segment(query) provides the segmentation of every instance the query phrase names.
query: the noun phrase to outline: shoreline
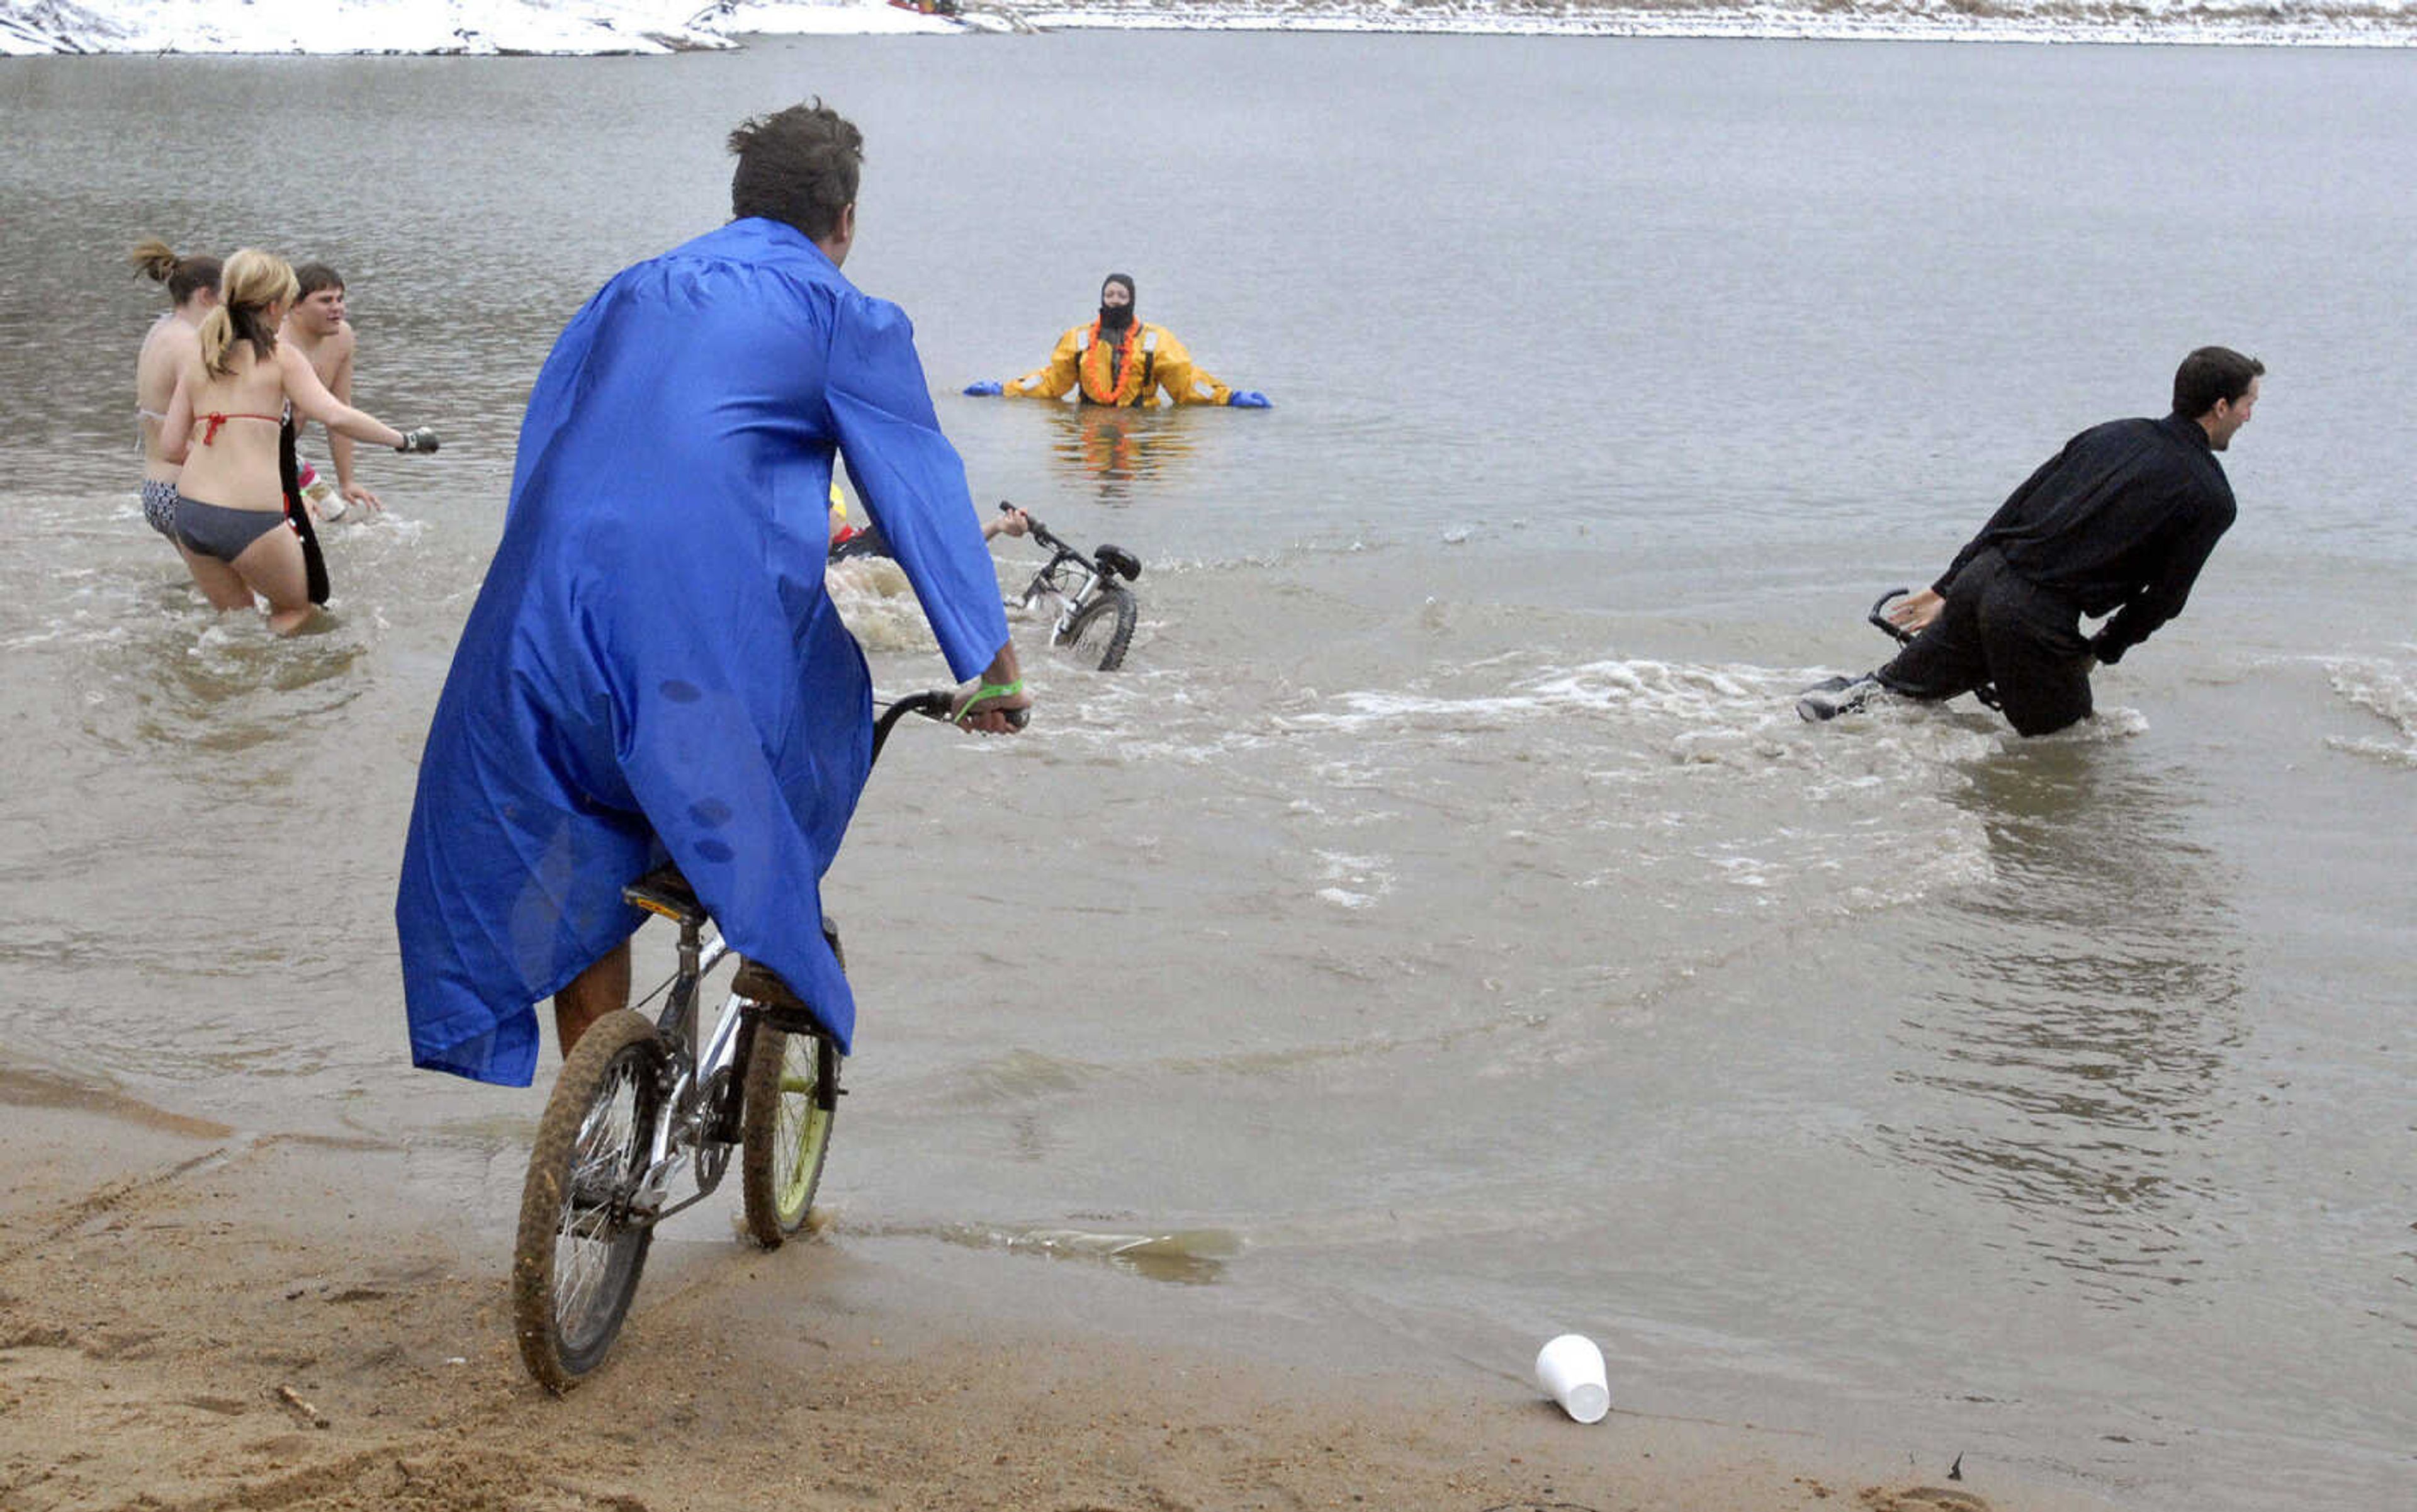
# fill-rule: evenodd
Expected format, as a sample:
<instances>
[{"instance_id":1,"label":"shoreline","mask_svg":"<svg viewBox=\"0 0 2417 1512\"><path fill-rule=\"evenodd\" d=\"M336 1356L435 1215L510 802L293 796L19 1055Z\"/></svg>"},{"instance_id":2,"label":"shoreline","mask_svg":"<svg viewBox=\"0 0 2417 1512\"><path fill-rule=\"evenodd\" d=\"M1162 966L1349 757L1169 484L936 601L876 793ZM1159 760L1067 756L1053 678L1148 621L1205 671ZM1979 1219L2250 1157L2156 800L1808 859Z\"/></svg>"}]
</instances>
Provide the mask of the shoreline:
<instances>
[{"instance_id":1,"label":"shoreline","mask_svg":"<svg viewBox=\"0 0 2417 1512\"><path fill-rule=\"evenodd\" d=\"M1237 30L1403 35L2066 44L2275 46L2391 48L2417 45L2417 13L2391 3L2309 8L2289 16L2274 7L2167 8L2148 0L2049 0L2031 6L2010 0L1820 0L1793 4L1749 0L1059 0L1018 7L1018 15L1039 29Z\"/></svg>"},{"instance_id":2,"label":"shoreline","mask_svg":"<svg viewBox=\"0 0 2417 1512\"><path fill-rule=\"evenodd\" d=\"M844 1231L767 1253L722 1237L661 1241L613 1360L569 1397L548 1398L523 1375L507 1326L508 1237L412 1193L400 1175L407 1152L303 1137L237 1134L206 1121L10 1075L0 1226L0 1503L30 1512L134 1504L155 1507L704 1508L904 1508L1226 1509L1300 1506L1779 1512L2088 1512L2112 1504L1967 1464L1960 1483L1917 1474L1904 1452L1845 1448L1794 1433L1615 1411L1602 1425L1573 1425L1519 1380L1388 1368L1287 1365L1191 1341L1215 1312L1107 1268L891 1244ZM1156 1320L1139 1332L1103 1322L1139 1306Z\"/></svg>"},{"instance_id":3,"label":"shoreline","mask_svg":"<svg viewBox=\"0 0 2417 1512\"><path fill-rule=\"evenodd\" d=\"M967 0L957 17L920 14L876 0L663 0L540 7L535 0L492 0L474 13L443 0L264 0L195 17L169 13L159 0L91 0L74 6L0 0L0 55L103 55L545 56L652 54L739 48L748 37L996 34L1083 30L1278 31L1331 34L2394 49L2417 46L2417 9L2399 0L2352 0L2286 7L2232 1L2186 7L2155 0Z\"/></svg>"}]
</instances>

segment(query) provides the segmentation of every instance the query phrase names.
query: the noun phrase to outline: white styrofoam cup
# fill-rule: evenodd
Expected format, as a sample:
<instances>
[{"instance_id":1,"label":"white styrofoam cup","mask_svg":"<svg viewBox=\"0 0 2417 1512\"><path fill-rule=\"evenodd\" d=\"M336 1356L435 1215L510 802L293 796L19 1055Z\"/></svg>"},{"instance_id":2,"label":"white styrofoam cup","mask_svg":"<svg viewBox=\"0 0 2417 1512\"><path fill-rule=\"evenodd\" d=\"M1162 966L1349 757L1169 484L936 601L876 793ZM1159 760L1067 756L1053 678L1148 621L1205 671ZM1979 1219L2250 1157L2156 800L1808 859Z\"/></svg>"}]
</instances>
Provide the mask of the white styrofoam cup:
<instances>
[{"instance_id":1,"label":"white styrofoam cup","mask_svg":"<svg viewBox=\"0 0 2417 1512\"><path fill-rule=\"evenodd\" d=\"M1585 1336L1568 1333L1551 1339L1540 1350L1534 1369L1539 1386L1580 1424L1592 1424L1607 1414L1609 1401L1604 1361L1598 1347Z\"/></svg>"}]
</instances>

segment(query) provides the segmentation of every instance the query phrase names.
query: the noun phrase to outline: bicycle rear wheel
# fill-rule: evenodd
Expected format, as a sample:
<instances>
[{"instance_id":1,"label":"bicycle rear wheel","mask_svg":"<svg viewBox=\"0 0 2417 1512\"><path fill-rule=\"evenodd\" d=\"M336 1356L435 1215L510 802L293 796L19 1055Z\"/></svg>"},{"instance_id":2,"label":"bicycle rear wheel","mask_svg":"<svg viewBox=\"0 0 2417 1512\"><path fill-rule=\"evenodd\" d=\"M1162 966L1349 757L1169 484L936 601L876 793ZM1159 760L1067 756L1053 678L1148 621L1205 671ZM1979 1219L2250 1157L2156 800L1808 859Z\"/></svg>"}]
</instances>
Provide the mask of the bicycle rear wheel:
<instances>
[{"instance_id":1,"label":"bicycle rear wheel","mask_svg":"<svg viewBox=\"0 0 2417 1512\"><path fill-rule=\"evenodd\" d=\"M836 1046L823 1034L783 1032L758 1022L750 1054L742 1113L741 1198L750 1236L766 1248L777 1248L805 1223L826 1158L837 1103L840 1057Z\"/></svg>"},{"instance_id":2,"label":"bicycle rear wheel","mask_svg":"<svg viewBox=\"0 0 2417 1512\"><path fill-rule=\"evenodd\" d=\"M609 1014L590 1027L565 1062L541 1119L529 1162L515 1246L512 1285L514 1328L523 1360L533 1377L556 1395L568 1390L600 1364L616 1338L635 1291L652 1236L651 1225L632 1221L629 1203L646 1168L660 1106L662 1049L648 1020L627 1010Z\"/></svg>"},{"instance_id":3,"label":"bicycle rear wheel","mask_svg":"<svg viewBox=\"0 0 2417 1512\"><path fill-rule=\"evenodd\" d=\"M1063 634L1053 635L1052 645L1075 663L1102 671L1114 671L1121 664L1137 623L1137 602L1129 588L1108 584L1077 613Z\"/></svg>"}]
</instances>

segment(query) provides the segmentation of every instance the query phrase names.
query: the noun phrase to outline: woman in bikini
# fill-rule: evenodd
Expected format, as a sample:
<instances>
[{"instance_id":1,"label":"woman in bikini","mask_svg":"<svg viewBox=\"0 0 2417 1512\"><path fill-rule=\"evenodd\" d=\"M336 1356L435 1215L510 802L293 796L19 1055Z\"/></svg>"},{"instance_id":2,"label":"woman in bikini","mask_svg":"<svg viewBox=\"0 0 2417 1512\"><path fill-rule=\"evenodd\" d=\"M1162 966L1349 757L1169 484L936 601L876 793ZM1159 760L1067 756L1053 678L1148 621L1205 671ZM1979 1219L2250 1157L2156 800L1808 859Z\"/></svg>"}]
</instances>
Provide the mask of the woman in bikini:
<instances>
[{"instance_id":1,"label":"woman in bikini","mask_svg":"<svg viewBox=\"0 0 2417 1512\"><path fill-rule=\"evenodd\" d=\"M227 259L220 279L220 303L202 321L196 350L184 364L164 422L166 458L183 465L175 509L175 528L194 579L216 608L250 608L256 593L269 602L268 627L281 636L307 624L313 614L299 536L287 523L279 460L280 435L288 404L298 418L320 420L332 431L405 451L434 451L434 437L424 430L406 435L333 398L299 351L278 343L276 333L298 286L289 264L265 252L246 248Z\"/></svg>"},{"instance_id":2,"label":"woman in bikini","mask_svg":"<svg viewBox=\"0 0 2417 1512\"><path fill-rule=\"evenodd\" d=\"M163 425L183 365L199 352L199 326L218 302L219 258L177 256L162 240L144 240L131 250L130 260L138 274L165 285L173 308L155 322L143 343L137 364L137 420L144 463L142 497L144 520L173 545L178 545L173 522L179 466L166 458Z\"/></svg>"}]
</instances>

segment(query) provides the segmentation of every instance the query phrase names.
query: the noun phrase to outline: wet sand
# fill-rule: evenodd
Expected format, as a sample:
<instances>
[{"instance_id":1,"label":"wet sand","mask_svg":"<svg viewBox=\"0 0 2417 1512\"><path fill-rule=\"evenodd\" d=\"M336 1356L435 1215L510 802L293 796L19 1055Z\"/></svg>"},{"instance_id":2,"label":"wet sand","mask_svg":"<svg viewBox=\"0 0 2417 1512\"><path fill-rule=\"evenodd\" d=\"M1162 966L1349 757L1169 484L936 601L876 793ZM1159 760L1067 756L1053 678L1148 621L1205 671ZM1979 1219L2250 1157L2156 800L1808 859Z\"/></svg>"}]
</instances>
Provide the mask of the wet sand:
<instances>
[{"instance_id":1,"label":"wet sand","mask_svg":"<svg viewBox=\"0 0 2417 1512\"><path fill-rule=\"evenodd\" d=\"M17 1074L0 1077L0 1508L1046 1508L1071 1512L1363 1506L1478 1512L1859 1508L1876 1512L2051 1512L2107 1504L2058 1489L2016 1486L1969 1463L1959 1484L1893 1450L1848 1450L1792 1435L1624 1413L1582 1428L1514 1381L1292 1367L1100 1327L1149 1285L1100 1268L989 1253L902 1264L881 1243L839 1231L766 1254L735 1241L660 1245L613 1361L568 1398L548 1397L524 1377L506 1326L506 1244L458 1214L410 1205L400 1152L233 1131Z\"/></svg>"}]
</instances>

